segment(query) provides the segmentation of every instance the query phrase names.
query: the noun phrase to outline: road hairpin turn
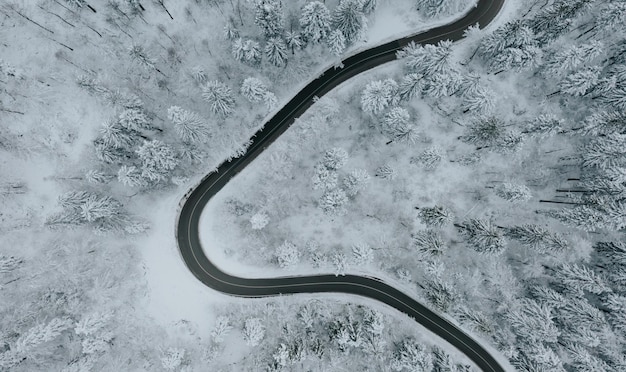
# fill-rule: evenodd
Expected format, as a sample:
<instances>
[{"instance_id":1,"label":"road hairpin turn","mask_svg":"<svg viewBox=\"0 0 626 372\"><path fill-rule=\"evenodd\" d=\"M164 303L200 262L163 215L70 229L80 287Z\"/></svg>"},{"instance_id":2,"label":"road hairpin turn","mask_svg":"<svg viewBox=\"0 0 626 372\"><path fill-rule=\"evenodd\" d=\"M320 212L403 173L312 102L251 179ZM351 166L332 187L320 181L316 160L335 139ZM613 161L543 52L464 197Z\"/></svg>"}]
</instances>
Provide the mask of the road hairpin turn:
<instances>
[{"instance_id":1,"label":"road hairpin turn","mask_svg":"<svg viewBox=\"0 0 626 372\"><path fill-rule=\"evenodd\" d=\"M331 67L301 90L281 109L251 138L251 144L244 155L221 164L216 171L208 175L187 195L178 217L176 230L178 246L184 262L197 279L210 288L230 295L242 297L262 297L283 294L337 292L359 295L380 301L408 315L416 321L454 346L469 357L482 371L497 372L505 370L488 351L458 327L401 291L375 278L347 275L338 277L334 275L296 276L272 278L243 278L230 275L224 272L206 257L201 245L199 235L200 216L205 205L217 193L239 172L255 159L270 144L286 131L288 127L312 105L315 97L321 97L346 80L362 72L396 59L396 52L413 42L427 44L433 44L443 40L460 40L468 27L475 24L485 26L493 20L502 7L504 0L479 0L477 6L455 22L387 43L361 52L344 60L342 69Z\"/></svg>"}]
</instances>

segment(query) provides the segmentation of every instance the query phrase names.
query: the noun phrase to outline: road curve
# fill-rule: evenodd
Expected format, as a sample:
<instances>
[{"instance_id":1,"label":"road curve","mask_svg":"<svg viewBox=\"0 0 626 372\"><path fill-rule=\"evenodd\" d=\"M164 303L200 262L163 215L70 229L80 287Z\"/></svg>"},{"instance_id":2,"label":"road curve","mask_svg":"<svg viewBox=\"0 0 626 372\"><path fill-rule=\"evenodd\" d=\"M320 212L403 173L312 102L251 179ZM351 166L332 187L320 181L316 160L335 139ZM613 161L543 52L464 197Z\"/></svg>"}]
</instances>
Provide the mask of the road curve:
<instances>
[{"instance_id":1,"label":"road curve","mask_svg":"<svg viewBox=\"0 0 626 372\"><path fill-rule=\"evenodd\" d=\"M462 18L452 23L378 46L359 53L343 61L343 69L330 68L300 91L251 138L252 143L244 155L221 164L215 172L206 176L196 188L186 195L177 220L176 236L181 255L186 265L196 278L209 287L226 294L243 297L262 297L283 294L337 292L359 295L380 301L410 316L417 322L444 339L465 354L484 371L506 371L486 349L456 326L399 290L375 278L350 275L342 276L326 275L267 278L240 278L225 273L207 258L200 243L199 227L202 210L211 198L217 193L239 172L258 156L270 144L275 140L300 116L312 105L314 98L322 96L344 81L362 72L396 59L396 52L411 42L430 44L448 39L457 40L462 38L464 29L477 23L483 26L489 24L501 9L505 0L479 0L477 5Z\"/></svg>"}]
</instances>

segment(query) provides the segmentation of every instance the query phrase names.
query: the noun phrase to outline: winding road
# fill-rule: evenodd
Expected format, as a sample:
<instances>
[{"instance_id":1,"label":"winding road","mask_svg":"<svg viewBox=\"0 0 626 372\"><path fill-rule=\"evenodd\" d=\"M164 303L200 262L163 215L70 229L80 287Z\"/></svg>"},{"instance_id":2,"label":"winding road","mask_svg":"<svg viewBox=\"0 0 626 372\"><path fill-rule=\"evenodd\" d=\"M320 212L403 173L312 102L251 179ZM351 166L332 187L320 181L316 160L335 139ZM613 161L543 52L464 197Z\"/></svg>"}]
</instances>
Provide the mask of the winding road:
<instances>
[{"instance_id":1,"label":"winding road","mask_svg":"<svg viewBox=\"0 0 626 372\"><path fill-rule=\"evenodd\" d=\"M506 371L485 348L455 325L406 294L376 278L347 275L338 277L334 275L296 276L272 278L244 278L228 275L207 258L202 248L199 236L200 217L204 207L233 177L257 157L312 105L315 97L320 97L351 77L385 63L396 59L396 52L411 42L426 44L448 39L457 40L462 39L464 30L477 23L484 26L490 23L502 8L504 0L479 0L477 6L455 22L375 47L359 53L343 61L343 68L337 69L331 67L305 87L266 123L251 139L252 143L244 155L221 164L215 172L206 176L196 188L186 195L177 220L176 236L181 255L188 269L205 285L215 290L231 295L243 297L254 297L275 296L281 294L337 292L359 295L380 301L408 315L416 321L445 340L465 354L483 371Z\"/></svg>"}]
</instances>

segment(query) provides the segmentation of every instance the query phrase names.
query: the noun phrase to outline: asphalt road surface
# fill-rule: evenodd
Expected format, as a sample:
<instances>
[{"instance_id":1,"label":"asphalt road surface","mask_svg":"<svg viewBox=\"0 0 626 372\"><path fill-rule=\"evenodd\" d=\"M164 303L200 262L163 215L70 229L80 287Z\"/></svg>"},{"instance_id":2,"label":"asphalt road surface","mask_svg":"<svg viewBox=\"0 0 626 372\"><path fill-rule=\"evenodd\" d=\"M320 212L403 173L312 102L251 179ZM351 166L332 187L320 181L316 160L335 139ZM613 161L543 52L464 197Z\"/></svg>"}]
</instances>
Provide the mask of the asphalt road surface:
<instances>
[{"instance_id":1,"label":"asphalt road surface","mask_svg":"<svg viewBox=\"0 0 626 372\"><path fill-rule=\"evenodd\" d=\"M499 12L505 0L479 0L477 5L462 18L452 23L375 47L352 56L343 61L344 68L330 68L304 88L292 99L253 136L251 145L245 155L223 163L219 166L217 171L206 176L196 188L186 195L177 222L176 234L181 255L189 270L205 285L215 290L231 295L242 297L260 297L284 294L334 292L359 295L380 301L408 315L416 321L445 340L465 354L484 371L504 371L504 369L487 350L456 326L399 290L375 278L350 275L343 276L327 275L268 278L240 278L225 273L207 258L200 243L199 233L201 213L207 202L227 184L234 176L251 162L313 104L314 97L321 97L339 84L360 73L396 59L396 52L412 41L418 43L436 43L442 40L459 40L468 26L478 23L481 27L489 24Z\"/></svg>"}]
</instances>

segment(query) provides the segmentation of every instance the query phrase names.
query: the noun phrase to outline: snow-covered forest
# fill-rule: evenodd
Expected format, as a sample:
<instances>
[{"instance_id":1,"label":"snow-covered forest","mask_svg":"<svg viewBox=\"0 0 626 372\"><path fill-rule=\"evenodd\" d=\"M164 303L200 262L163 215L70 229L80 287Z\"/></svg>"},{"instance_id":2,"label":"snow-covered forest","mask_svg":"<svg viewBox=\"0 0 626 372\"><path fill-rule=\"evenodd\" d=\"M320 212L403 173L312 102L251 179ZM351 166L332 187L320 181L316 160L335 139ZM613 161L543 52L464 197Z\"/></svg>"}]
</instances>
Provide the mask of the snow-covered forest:
<instances>
[{"instance_id":1,"label":"snow-covered forest","mask_svg":"<svg viewBox=\"0 0 626 372\"><path fill-rule=\"evenodd\" d=\"M323 99L260 159L261 167L248 169L226 191L215 210L229 219L207 221L207 238L238 224L240 243L226 247L223 239L213 245L226 251L219 260L232 260L266 268L247 276L268 275L266 267L275 266L270 275L307 272L360 273L384 278L454 319L462 327L492 344L521 371L620 371L625 369L626 269L626 197L626 113L626 47L624 43L626 3L622 1L541 1L509 5L503 16L485 30L471 27L460 44L445 42L424 47L412 45L398 53L399 61L361 76Z\"/></svg>"},{"instance_id":2,"label":"snow-covered forest","mask_svg":"<svg viewBox=\"0 0 626 372\"><path fill-rule=\"evenodd\" d=\"M209 368L224 371L357 370L388 371L470 371L467 358L434 338L408 318L374 303L338 296L299 296L261 300L230 299L201 286L186 270L177 253L173 227L180 199L197 181L225 160L246 152L249 138L272 112L330 64L377 41L453 19L474 4L457 0L294 0L7 0L0 2L0 174L0 371L191 371ZM521 371L621 371L626 369L626 47L625 0L509 0L497 21L486 29L468 28L464 42L410 47L398 53L399 61L359 76L322 99L217 197L202 233L223 264L271 275L318 273L359 273L377 276L423 301L496 349Z\"/></svg>"}]
</instances>

